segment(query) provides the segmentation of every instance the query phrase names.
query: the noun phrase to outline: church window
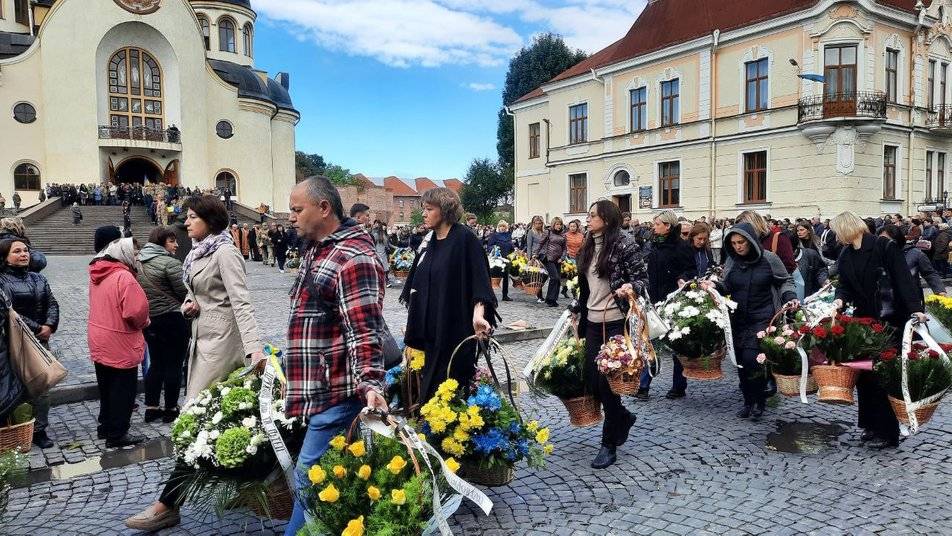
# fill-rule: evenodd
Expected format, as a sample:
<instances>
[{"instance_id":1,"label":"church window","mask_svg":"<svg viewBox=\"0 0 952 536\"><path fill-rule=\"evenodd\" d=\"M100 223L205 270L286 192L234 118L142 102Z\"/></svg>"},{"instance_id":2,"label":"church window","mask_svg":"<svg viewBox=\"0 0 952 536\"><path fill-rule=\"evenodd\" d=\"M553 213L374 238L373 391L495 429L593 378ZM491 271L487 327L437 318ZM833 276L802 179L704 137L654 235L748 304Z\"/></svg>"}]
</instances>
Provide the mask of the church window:
<instances>
[{"instance_id":1,"label":"church window","mask_svg":"<svg viewBox=\"0 0 952 536\"><path fill-rule=\"evenodd\" d=\"M206 50L210 50L210 28L208 19L203 16L199 16L199 22L201 27L204 45Z\"/></svg>"},{"instance_id":2,"label":"church window","mask_svg":"<svg viewBox=\"0 0 952 536\"><path fill-rule=\"evenodd\" d=\"M13 111L15 120L20 123L27 124L34 122L36 119L36 110L33 105L23 102L15 105Z\"/></svg>"},{"instance_id":3,"label":"church window","mask_svg":"<svg viewBox=\"0 0 952 536\"><path fill-rule=\"evenodd\" d=\"M151 54L139 48L130 47L121 49L112 56L108 66L109 112L111 137L151 140L161 140L164 127L164 102L162 74L159 64Z\"/></svg>"},{"instance_id":4,"label":"church window","mask_svg":"<svg viewBox=\"0 0 952 536\"><path fill-rule=\"evenodd\" d=\"M231 19L223 18L218 21L219 37L219 51L236 53L236 37L235 24Z\"/></svg>"},{"instance_id":5,"label":"church window","mask_svg":"<svg viewBox=\"0 0 952 536\"><path fill-rule=\"evenodd\" d=\"M40 190L40 174L38 168L32 164L24 163L17 166L14 170L14 190Z\"/></svg>"},{"instance_id":6,"label":"church window","mask_svg":"<svg viewBox=\"0 0 952 536\"><path fill-rule=\"evenodd\" d=\"M248 57L253 57L253 31L250 22L243 27L243 46L244 54Z\"/></svg>"}]
</instances>

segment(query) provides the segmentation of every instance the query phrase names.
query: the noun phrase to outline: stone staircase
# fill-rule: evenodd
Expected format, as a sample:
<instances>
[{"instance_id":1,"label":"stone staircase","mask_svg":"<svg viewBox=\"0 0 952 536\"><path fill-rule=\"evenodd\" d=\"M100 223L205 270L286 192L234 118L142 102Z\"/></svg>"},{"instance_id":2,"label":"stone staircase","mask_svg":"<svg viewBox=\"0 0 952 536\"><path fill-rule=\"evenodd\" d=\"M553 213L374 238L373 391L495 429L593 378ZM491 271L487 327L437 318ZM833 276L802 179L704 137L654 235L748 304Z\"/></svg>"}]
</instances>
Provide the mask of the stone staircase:
<instances>
[{"instance_id":1,"label":"stone staircase","mask_svg":"<svg viewBox=\"0 0 952 536\"><path fill-rule=\"evenodd\" d=\"M121 228L123 222L121 206L82 206L83 220L79 225L73 225L71 207L61 208L37 222L27 224L27 233L33 247L48 255L94 255L93 246L95 229L107 225L115 225ZM133 235L138 239L141 244L145 244L153 226L144 207L134 206L131 213Z\"/></svg>"}]
</instances>

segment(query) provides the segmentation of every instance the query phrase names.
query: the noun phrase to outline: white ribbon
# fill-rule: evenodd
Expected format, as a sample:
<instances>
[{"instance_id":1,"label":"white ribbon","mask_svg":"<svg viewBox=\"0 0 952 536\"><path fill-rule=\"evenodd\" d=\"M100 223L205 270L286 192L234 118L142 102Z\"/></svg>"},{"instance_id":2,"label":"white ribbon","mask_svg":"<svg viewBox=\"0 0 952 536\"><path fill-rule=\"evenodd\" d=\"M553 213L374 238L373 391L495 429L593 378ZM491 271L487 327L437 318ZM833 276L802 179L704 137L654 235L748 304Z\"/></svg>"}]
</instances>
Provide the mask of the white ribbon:
<instances>
[{"instance_id":1,"label":"white ribbon","mask_svg":"<svg viewBox=\"0 0 952 536\"><path fill-rule=\"evenodd\" d=\"M948 363L949 359L946 353L930 334L927 325L921 323L914 319L910 319L905 326L900 357L901 361L901 390L905 404L909 426L900 423L900 432L905 436L919 432L919 423L915 412L924 405L936 402L941 399L949 388L944 389L940 392L918 401L912 402L908 387L908 356L912 348L912 336L915 331L931 349L938 352L943 362Z\"/></svg>"},{"instance_id":2,"label":"white ribbon","mask_svg":"<svg viewBox=\"0 0 952 536\"><path fill-rule=\"evenodd\" d=\"M536 370L540 363L552 354L555 347L562 339L571 326L570 318L571 314L567 309L561 315L543 343L536 351L525 367L522 372L523 377L532 385L535 379Z\"/></svg>"},{"instance_id":3,"label":"white ribbon","mask_svg":"<svg viewBox=\"0 0 952 536\"><path fill-rule=\"evenodd\" d=\"M725 347L727 356L734 365L738 368L743 368L743 366L737 362L733 341L731 324L730 319L730 308L736 308L736 303L721 296L715 288L711 287L707 291L714 301L719 311L724 317L727 320L723 328L725 340Z\"/></svg>"},{"instance_id":4,"label":"white ribbon","mask_svg":"<svg viewBox=\"0 0 952 536\"><path fill-rule=\"evenodd\" d=\"M262 425L267 435L272 448L283 470L285 478L290 490L295 490L293 466L293 460L277 427L274 423L272 412L273 392L274 381L276 377L284 378L278 369L279 365L274 355L269 354L262 377L262 385L259 394L259 411Z\"/></svg>"}]
</instances>

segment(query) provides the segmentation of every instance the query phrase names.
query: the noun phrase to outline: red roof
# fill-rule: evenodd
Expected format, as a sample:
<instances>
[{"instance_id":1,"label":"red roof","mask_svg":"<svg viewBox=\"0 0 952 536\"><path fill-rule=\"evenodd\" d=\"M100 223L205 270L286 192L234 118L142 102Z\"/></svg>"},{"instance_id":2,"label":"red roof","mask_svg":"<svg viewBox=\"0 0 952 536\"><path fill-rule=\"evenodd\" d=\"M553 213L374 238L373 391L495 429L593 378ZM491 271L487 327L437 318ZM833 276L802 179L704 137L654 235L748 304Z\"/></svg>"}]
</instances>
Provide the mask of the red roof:
<instances>
[{"instance_id":1,"label":"red roof","mask_svg":"<svg viewBox=\"0 0 952 536\"><path fill-rule=\"evenodd\" d=\"M595 69L634 58L671 46L711 35L715 29L725 32L754 24L759 22L813 7L820 0L656 0L648 4L623 38L556 76L550 82L576 77ZM914 13L916 0L876 0L879 4ZM541 96L545 93L539 88L520 98L517 102Z\"/></svg>"},{"instance_id":2,"label":"red roof","mask_svg":"<svg viewBox=\"0 0 952 536\"><path fill-rule=\"evenodd\" d=\"M393 176L384 178L384 185L385 189L393 193L394 196L418 196L419 194L415 191L400 178Z\"/></svg>"},{"instance_id":3,"label":"red roof","mask_svg":"<svg viewBox=\"0 0 952 536\"><path fill-rule=\"evenodd\" d=\"M373 181L366 176L361 173L357 173L353 175L354 180L355 178L361 186L366 188L373 187L377 186Z\"/></svg>"},{"instance_id":4,"label":"red roof","mask_svg":"<svg viewBox=\"0 0 952 536\"><path fill-rule=\"evenodd\" d=\"M421 194L426 191L437 188L437 185L428 178L424 177L420 177L415 179L416 191Z\"/></svg>"},{"instance_id":5,"label":"red roof","mask_svg":"<svg viewBox=\"0 0 952 536\"><path fill-rule=\"evenodd\" d=\"M443 181L445 186L458 194L463 186L463 182L455 178L450 178L452 179L447 179Z\"/></svg>"}]
</instances>

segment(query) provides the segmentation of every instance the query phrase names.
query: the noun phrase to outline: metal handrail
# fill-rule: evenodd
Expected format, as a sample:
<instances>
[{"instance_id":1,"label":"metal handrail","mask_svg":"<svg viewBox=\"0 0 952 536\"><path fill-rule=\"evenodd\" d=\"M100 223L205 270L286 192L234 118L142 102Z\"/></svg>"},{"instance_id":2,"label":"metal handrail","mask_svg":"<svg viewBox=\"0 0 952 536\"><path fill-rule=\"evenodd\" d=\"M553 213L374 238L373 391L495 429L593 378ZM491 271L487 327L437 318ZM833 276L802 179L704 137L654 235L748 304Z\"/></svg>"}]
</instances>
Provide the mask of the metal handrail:
<instances>
[{"instance_id":1,"label":"metal handrail","mask_svg":"<svg viewBox=\"0 0 952 536\"><path fill-rule=\"evenodd\" d=\"M127 127L118 127L99 125L99 139L118 139L148 141L174 143L180 143L181 137L181 133L177 128L173 128L161 130L148 128L143 126Z\"/></svg>"},{"instance_id":2,"label":"metal handrail","mask_svg":"<svg viewBox=\"0 0 952 536\"><path fill-rule=\"evenodd\" d=\"M832 118L850 117L880 119L886 119L887 101L886 93L880 92L873 92L855 91L850 92L824 93L820 95L801 98L798 103L798 121L800 122Z\"/></svg>"},{"instance_id":3,"label":"metal handrail","mask_svg":"<svg viewBox=\"0 0 952 536\"><path fill-rule=\"evenodd\" d=\"M952 105L942 105L938 106L934 106L928 113L927 122L927 126L931 128L952 128Z\"/></svg>"}]
</instances>

